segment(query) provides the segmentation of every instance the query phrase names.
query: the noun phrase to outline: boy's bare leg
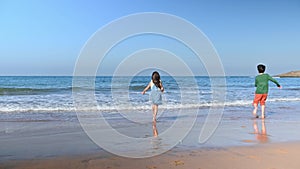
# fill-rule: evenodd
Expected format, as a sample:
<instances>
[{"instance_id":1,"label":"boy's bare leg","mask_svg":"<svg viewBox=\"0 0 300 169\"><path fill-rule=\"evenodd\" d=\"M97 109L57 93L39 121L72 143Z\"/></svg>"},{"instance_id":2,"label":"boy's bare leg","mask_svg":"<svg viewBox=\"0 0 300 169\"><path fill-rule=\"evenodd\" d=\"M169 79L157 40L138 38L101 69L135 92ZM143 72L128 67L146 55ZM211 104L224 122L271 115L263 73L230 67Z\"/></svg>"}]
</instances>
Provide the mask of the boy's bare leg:
<instances>
[{"instance_id":1,"label":"boy's bare leg","mask_svg":"<svg viewBox=\"0 0 300 169\"><path fill-rule=\"evenodd\" d=\"M257 104L253 104L254 108L253 112L253 116L256 118L258 118L257 113L258 105Z\"/></svg>"},{"instance_id":2,"label":"boy's bare leg","mask_svg":"<svg viewBox=\"0 0 300 169\"><path fill-rule=\"evenodd\" d=\"M152 105L153 115L153 122L156 122L156 118L158 109L158 105Z\"/></svg>"},{"instance_id":3,"label":"boy's bare leg","mask_svg":"<svg viewBox=\"0 0 300 169\"><path fill-rule=\"evenodd\" d=\"M261 118L264 119L265 117L265 105L261 105L261 114L262 112Z\"/></svg>"}]
</instances>

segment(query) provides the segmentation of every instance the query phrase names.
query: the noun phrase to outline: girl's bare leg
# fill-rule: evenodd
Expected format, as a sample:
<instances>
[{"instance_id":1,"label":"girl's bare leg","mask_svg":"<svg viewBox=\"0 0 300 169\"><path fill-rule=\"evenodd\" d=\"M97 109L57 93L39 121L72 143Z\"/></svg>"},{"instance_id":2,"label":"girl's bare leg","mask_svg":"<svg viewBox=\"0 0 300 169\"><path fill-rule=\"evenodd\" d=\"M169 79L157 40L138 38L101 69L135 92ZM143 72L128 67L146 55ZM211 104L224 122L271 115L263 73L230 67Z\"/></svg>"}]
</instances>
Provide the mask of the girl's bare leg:
<instances>
[{"instance_id":1,"label":"girl's bare leg","mask_svg":"<svg viewBox=\"0 0 300 169\"><path fill-rule=\"evenodd\" d=\"M158 110L158 105L152 105L153 115L153 122L156 122L156 118Z\"/></svg>"},{"instance_id":2,"label":"girl's bare leg","mask_svg":"<svg viewBox=\"0 0 300 169\"><path fill-rule=\"evenodd\" d=\"M153 122L153 127L152 125L153 129L153 136L156 137L158 136L158 132L156 126L156 122Z\"/></svg>"}]
</instances>

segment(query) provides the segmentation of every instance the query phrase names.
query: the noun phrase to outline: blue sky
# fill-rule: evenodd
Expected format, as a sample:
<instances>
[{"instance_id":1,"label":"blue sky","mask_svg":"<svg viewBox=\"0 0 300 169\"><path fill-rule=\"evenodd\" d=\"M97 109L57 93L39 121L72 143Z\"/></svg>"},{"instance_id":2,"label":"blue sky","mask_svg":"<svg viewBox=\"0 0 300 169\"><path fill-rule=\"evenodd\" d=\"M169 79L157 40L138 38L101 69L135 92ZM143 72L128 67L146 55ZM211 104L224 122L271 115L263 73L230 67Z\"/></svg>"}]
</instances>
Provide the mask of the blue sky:
<instances>
[{"instance_id":1,"label":"blue sky","mask_svg":"<svg viewBox=\"0 0 300 169\"><path fill-rule=\"evenodd\" d=\"M149 1L141 0L84 1L32 0L0 0L0 71L0 75L72 75L76 61L81 49L88 39L100 28L114 20L127 15L140 12L162 12L178 16L187 20L199 28L208 37L215 47L223 64L226 75L255 75L257 63L265 63L267 67L267 73L276 74L293 70L300 70L299 62L300 54L300 0L245 1L237 0L209 0L205 1L199 0L190 1L168 0L153 0Z\"/></svg>"}]
</instances>

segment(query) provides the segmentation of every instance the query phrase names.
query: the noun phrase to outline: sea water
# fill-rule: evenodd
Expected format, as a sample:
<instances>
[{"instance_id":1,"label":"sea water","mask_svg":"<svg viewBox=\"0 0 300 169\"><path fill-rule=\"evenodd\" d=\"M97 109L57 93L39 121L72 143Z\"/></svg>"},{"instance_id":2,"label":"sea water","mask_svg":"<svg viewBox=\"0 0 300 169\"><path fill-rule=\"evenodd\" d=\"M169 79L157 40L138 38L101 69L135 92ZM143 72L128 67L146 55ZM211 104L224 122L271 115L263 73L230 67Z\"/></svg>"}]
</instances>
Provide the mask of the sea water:
<instances>
[{"instance_id":1,"label":"sea water","mask_svg":"<svg viewBox=\"0 0 300 169\"><path fill-rule=\"evenodd\" d=\"M87 106L80 109L76 109L76 111L103 111L108 112L117 110L120 111L128 109L135 111L147 110L151 104L149 100L149 91L144 95L140 94L150 81L150 77L146 76L126 77L114 77L106 76L96 77L94 87L84 86L73 86L72 80L72 76L2 76L0 79L0 113L30 113L34 112L43 113L43 112L50 113L71 112L75 111L72 94L73 91L85 93L87 91L92 91L98 104L97 109ZM165 91L163 94L163 105L160 107L166 109L191 108L198 108L210 106L217 103L212 100L213 89L210 82L212 78L222 78L220 77L177 77L163 76L161 79L163 83ZM251 106L255 91L254 82L254 77L225 77L225 83L218 87L224 88L226 97L222 104L233 107L246 106ZM293 102L300 101L300 86L299 79L295 78L276 78L283 87L280 91L277 89L276 85L270 82L270 88L268 102L284 102L288 105ZM129 103L131 106L127 106Z\"/></svg>"}]
</instances>

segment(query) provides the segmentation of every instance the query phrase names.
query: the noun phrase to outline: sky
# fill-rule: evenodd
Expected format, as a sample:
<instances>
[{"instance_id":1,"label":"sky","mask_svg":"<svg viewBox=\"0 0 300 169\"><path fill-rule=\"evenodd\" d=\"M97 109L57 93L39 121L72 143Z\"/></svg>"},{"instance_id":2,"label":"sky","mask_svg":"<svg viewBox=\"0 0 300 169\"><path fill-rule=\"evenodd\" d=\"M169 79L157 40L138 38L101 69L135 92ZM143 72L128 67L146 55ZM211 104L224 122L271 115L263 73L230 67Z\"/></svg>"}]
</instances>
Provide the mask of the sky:
<instances>
[{"instance_id":1,"label":"sky","mask_svg":"<svg viewBox=\"0 0 300 169\"><path fill-rule=\"evenodd\" d=\"M267 72L273 75L294 70L300 70L300 0L255 0L251 1L231 0L147 0L102 0L96 1L88 0L84 1L76 0L0 0L0 75L72 75L79 55L85 44L97 31L114 21L125 16L143 12L157 12L170 14L182 18L191 23L204 33L213 45L219 56L226 75L235 76L243 75L250 76L257 74L256 65L262 63L267 64ZM162 45L170 39L154 36L146 36L142 41L138 37L121 43L109 54L116 55L117 60L108 54L104 61L103 67L100 63L98 74L109 75L115 71L117 63L123 60L135 50L140 50L144 48L157 48L168 49L178 55L183 61L194 62L189 59L188 52L184 47L172 48ZM200 62L198 68L195 64L188 65L199 75L207 74ZM173 40L170 44L179 45Z\"/></svg>"}]
</instances>

